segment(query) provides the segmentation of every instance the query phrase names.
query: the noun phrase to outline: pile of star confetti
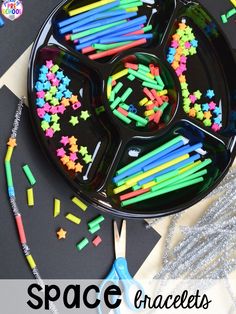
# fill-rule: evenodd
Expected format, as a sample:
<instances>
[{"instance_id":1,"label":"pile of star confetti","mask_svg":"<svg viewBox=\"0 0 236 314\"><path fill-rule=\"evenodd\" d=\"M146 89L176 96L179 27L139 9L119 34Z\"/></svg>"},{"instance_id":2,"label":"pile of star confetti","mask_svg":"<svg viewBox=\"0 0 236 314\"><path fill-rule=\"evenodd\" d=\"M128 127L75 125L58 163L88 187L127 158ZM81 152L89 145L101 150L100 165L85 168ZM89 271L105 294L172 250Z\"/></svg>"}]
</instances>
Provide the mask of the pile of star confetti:
<instances>
[{"instance_id":1,"label":"pile of star confetti","mask_svg":"<svg viewBox=\"0 0 236 314\"><path fill-rule=\"evenodd\" d=\"M215 132L219 131L222 127L222 111L221 107L217 105L214 98L215 94L214 90L208 89L203 96L200 90L190 93L189 88L185 74L187 70L187 64L188 56L192 56L197 54L198 41L196 40L195 36L191 27L186 25L186 21L183 19L180 24L176 32L172 37L171 46L168 51L167 60L171 65L175 71L178 77L180 82L183 100L183 109L191 118L195 118L203 122L206 127L210 127Z\"/></svg>"}]
</instances>

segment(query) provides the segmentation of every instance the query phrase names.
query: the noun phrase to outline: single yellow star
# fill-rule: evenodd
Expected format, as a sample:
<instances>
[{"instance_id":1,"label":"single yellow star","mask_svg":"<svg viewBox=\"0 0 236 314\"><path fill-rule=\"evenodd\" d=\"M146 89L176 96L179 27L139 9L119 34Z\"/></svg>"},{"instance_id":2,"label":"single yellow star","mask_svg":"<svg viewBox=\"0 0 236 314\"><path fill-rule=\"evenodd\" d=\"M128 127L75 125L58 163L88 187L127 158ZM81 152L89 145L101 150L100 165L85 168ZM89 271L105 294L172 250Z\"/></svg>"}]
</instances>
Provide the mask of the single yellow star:
<instances>
[{"instance_id":1,"label":"single yellow star","mask_svg":"<svg viewBox=\"0 0 236 314\"><path fill-rule=\"evenodd\" d=\"M75 171L77 174L77 172L81 173L83 168L83 166L79 163L77 163L75 167Z\"/></svg>"},{"instance_id":2,"label":"single yellow star","mask_svg":"<svg viewBox=\"0 0 236 314\"><path fill-rule=\"evenodd\" d=\"M13 147L17 146L16 141L17 140L13 138L9 138L9 141L7 143L8 146Z\"/></svg>"},{"instance_id":3,"label":"single yellow star","mask_svg":"<svg viewBox=\"0 0 236 314\"><path fill-rule=\"evenodd\" d=\"M63 238L64 240L66 237L67 231L63 230L61 227L60 229L57 233L57 236L59 240Z\"/></svg>"},{"instance_id":4,"label":"single yellow star","mask_svg":"<svg viewBox=\"0 0 236 314\"><path fill-rule=\"evenodd\" d=\"M69 161L66 165L69 171L70 170L74 170L75 168L75 163L73 161Z\"/></svg>"}]
</instances>

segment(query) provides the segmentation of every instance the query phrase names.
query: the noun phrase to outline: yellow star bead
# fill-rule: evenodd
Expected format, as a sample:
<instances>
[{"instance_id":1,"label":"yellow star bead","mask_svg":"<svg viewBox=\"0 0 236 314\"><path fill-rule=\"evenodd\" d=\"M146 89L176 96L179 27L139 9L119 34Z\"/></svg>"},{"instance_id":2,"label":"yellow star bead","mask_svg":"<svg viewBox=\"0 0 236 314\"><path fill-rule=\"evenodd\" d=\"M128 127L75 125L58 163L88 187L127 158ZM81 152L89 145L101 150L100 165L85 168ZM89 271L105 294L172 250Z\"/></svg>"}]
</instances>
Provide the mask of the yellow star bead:
<instances>
[{"instance_id":1,"label":"yellow star bead","mask_svg":"<svg viewBox=\"0 0 236 314\"><path fill-rule=\"evenodd\" d=\"M69 161L66 165L69 171L70 170L74 170L75 168L75 163L71 161Z\"/></svg>"},{"instance_id":2,"label":"yellow star bead","mask_svg":"<svg viewBox=\"0 0 236 314\"><path fill-rule=\"evenodd\" d=\"M66 156L66 155L60 159L63 164L65 165L70 161L69 156Z\"/></svg>"},{"instance_id":3,"label":"yellow star bead","mask_svg":"<svg viewBox=\"0 0 236 314\"><path fill-rule=\"evenodd\" d=\"M79 163L77 163L75 167L75 172L78 173L78 172L81 173L83 168L83 166Z\"/></svg>"}]
</instances>

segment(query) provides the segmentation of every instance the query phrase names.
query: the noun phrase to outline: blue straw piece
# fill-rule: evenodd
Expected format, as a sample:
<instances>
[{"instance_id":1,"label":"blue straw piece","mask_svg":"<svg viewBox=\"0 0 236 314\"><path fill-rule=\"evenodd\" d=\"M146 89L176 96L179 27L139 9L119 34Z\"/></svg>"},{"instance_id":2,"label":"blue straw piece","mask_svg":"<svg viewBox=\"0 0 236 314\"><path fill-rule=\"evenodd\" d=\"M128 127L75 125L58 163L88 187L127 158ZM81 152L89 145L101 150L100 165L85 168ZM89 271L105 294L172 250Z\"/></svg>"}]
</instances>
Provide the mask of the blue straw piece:
<instances>
[{"instance_id":1,"label":"blue straw piece","mask_svg":"<svg viewBox=\"0 0 236 314\"><path fill-rule=\"evenodd\" d=\"M180 162L168 168L161 171L156 174L150 176L144 179L139 181L137 184L141 187L141 186L154 180L158 177L169 172L183 167L194 162L195 161L201 158L201 156L200 154L196 154L186 160Z\"/></svg>"},{"instance_id":2,"label":"blue straw piece","mask_svg":"<svg viewBox=\"0 0 236 314\"><path fill-rule=\"evenodd\" d=\"M0 15L0 27L3 27L5 23L4 22L4 21L1 17Z\"/></svg>"},{"instance_id":3,"label":"blue straw piece","mask_svg":"<svg viewBox=\"0 0 236 314\"><path fill-rule=\"evenodd\" d=\"M152 163L158 159L159 159L165 156L171 152L172 152L185 144L183 140L180 140L179 142L173 145L158 153L150 158L145 160L137 165L129 169L113 178L113 182L116 183L125 178L129 176L133 175L141 170L142 168L143 167Z\"/></svg>"},{"instance_id":4,"label":"blue straw piece","mask_svg":"<svg viewBox=\"0 0 236 314\"><path fill-rule=\"evenodd\" d=\"M154 38L152 34L142 34L140 35L123 36L119 37L113 37L101 39L99 42L102 44L108 44L117 42L130 41L138 40L143 38L148 39Z\"/></svg>"},{"instance_id":5,"label":"blue straw piece","mask_svg":"<svg viewBox=\"0 0 236 314\"><path fill-rule=\"evenodd\" d=\"M65 26L73 23L80 20L81 22L81 20L105 11L109 9L113 8L120 5L120 1L116 1L111 3L110 3L106 5L102 6L98 8L96 8L84 13L76 15L76 16L68 18L62 21L57 23L57 25L60 29L61 28Z\"/></svg>"},{"instance_id":6,"label":"blue straw piece","mask_svg":"<svg viewBox=\"0 0 236 314\"><path fill-rule=\"evenodd\" d=\"M94 34L79 39L80 43L81 43L95 39L99 37L101 37L111 33L111 30L114 34L114 32L125 29L129 28L131 26L139 25L145 23L147 19L147 17L146 16L142 16L124 23L120 25L114 26L116 27L109 28L103 31L98 32Z\"/></svg>"},{"instance_id":7,"label":"blue straw piece","mask_svg":"<svg viewBox=\"0 0 236 314\"><path fill-rule=\"evenodd\" d=\"M136 31L140 30L142 29L141 25L136 25L136 26L126 29L122 30L118 32L117 31L115 35L118 36L130 33ZM114 34L110 34L108 35L103 37L104 39L107 38L107 39L112 37L113 35L114 37Z\"/></svg>"},{"instance_id":8,"label":"blue straw piece","mask_svg":"<svg viewBox=\"0 0 236 314\"><path fill-rule=\"evenodd\" d=\"M79 44L75 46L75 49L78 51L83 49L84 48L91 46L96 43L99 43L99 39L96 40L90 41L89 41L82 44Z\"/></svg>"},{"instance_id":9,"label":"blue straw piece","mask_svg":"<svg viewBox=\"0 0 236 314\"><path fill-rule=\"evenodd\" d=\"M136 16L137 16L137 12L129 12L131 13L126 13L122 15L120 15L113 17L101 20L102 21L97 21L93 23L87 25L87 24L77 28L73 29L72 32L73 34L84 31L84 30L88 30L97 27L104 26L108 24L123 20Z\"/></svg>"},{"instance_id":10,"label":"blue straw piece","mask_svg":"<svg viewBox=\"0 0 236 314\"><path fill-rule=\"evenodd\" d=\"M204 145L201 143L199 143L192 146L188 147L184 149L182 149L176 152L174 152L168 156L163 159L159 160L159 159L156 161L146 166L142 167L142 170L145 172L160 165L170 161L184 155L194 151L197 149L201 148Z\"/></svg>"},{"instance_id":11,"label":"blue straw piece","mask_svg":"<svg viewBox=\"0 0 236 314\"><path fill-rule=\"evenodd\" d=\"M59 33L62 34L68 33L74 29L84 25L87 25L88 23L103 19L120 15L128 13L125 11L127 10L116 10L118 11L110 12L103 12L99 14L97 14L95 18L95 16L92 16L86 19L81 20L69 25L59 29Z\"/></svg>"}]
</instances>

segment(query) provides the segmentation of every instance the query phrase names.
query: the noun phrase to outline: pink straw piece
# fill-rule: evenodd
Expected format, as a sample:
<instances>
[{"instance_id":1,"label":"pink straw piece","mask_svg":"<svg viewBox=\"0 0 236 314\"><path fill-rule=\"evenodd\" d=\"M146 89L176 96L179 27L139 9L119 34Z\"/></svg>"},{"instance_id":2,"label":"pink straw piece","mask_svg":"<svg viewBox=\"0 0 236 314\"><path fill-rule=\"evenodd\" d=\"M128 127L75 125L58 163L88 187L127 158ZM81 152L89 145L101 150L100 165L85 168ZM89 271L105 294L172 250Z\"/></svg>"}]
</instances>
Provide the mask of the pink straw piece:
<instances>
[{"instance_id":1,"label":"pink straw piece","mask_svg":"<svg viewBox=\"0 0 236 314\"><path fill-rule=\"evenodd\" d=\"M92 60L94 60L102 58L113 55L118 53L129 49L135 47L142 45L148 42L147 41L145 38L143 38L135 41L129 44L116 48L102 52L90 55L89 58Z\"/></svg>"},{"instance_id":2,"label":"pink straw piece","mask_svg":"<svg viewBox=\"0 0 236 314\"><path fill-rule=\"evenodd\" d=\"M97 50L93 47L91 46L89 46L87 47L82 49L82 53L84 54L89 53Z\"/></svg>"}]
</instances>

